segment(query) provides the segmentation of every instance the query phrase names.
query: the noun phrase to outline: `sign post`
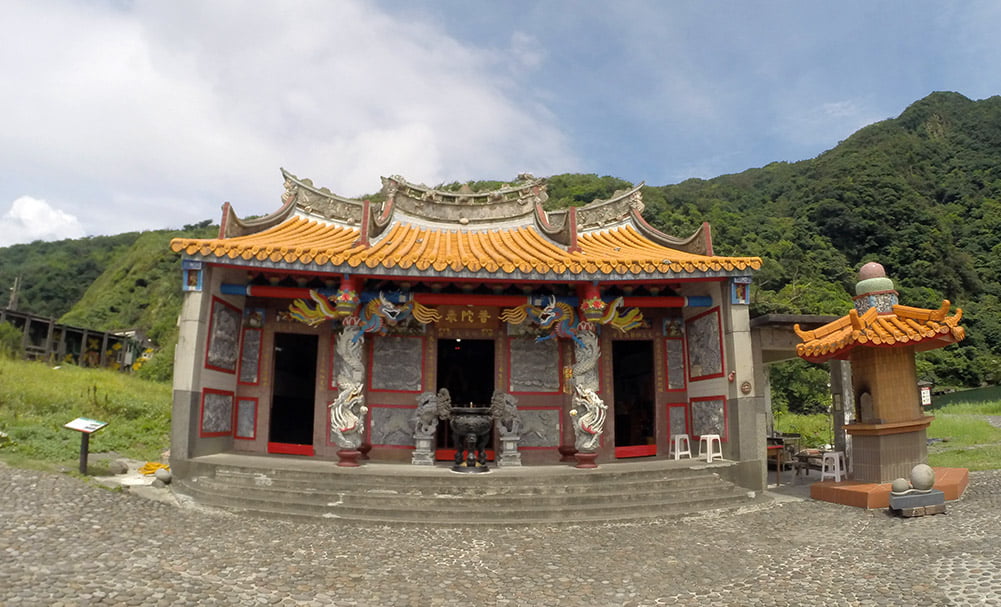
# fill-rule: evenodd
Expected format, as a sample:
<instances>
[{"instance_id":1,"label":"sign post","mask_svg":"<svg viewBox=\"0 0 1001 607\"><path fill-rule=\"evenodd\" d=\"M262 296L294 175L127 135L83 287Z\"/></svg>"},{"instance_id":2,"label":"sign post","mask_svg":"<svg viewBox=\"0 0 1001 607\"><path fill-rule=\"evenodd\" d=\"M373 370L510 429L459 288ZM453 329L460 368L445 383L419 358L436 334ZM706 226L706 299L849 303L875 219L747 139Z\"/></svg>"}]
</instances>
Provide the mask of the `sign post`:
<instances>
[{"instance_id":1,"label":"sign post","mask_svg":"<svg viewBox=\"0 0 1001 607\"><path fill-rule=\"evenodd\" d=\"M81 439L79 469L80 473L85 475L87 472L87 464L89 448L89 436L108 425L108 423L95 420L83 417L79 417L65 424L64 427L81 433Z\"/></svg>"}]
</instances>

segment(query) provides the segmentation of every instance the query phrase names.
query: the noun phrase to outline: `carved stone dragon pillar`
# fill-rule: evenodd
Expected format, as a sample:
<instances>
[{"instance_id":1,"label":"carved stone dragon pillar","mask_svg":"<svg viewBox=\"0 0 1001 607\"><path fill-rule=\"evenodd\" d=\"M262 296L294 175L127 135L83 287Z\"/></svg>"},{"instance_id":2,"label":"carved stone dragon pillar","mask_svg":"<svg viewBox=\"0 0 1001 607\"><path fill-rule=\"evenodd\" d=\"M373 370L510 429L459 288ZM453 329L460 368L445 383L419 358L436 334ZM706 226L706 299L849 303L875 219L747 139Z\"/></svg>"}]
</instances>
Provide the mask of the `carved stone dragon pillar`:
<instances>
[{"instance_id":1,"label":"carved stone dragon pillar","mask_svg":"<svg viewBox=\"0 0 1001 607\"><path fill-rule=\"evenodd\" d=\"M572 407L570 413L575 436L575 445L577 452L578 468L596 468L594 461L606 418L607 406L597 394L599 386L597 365L600 354L598 338L592 329L582 322L576 334L578 338L576 345L572 379L573 384Z\"/></svg>"},{"instance_id":2,"label":"carved stone dragon pillar","mask_svg":"<svg viewBox=\"0 0 1001 607\"><path fill-rule=\"evenodd\" d=\"M336 350L341 360L338 371L338 396L329 406L332 438L338 446L339 466L355 467L360 453L358 449L362 442L365 424L364 419L368 409L365 405L364 382L364 366L362 358L364 335L360 326L346 323L337 338Z\"/></svg>"}]
</instances>

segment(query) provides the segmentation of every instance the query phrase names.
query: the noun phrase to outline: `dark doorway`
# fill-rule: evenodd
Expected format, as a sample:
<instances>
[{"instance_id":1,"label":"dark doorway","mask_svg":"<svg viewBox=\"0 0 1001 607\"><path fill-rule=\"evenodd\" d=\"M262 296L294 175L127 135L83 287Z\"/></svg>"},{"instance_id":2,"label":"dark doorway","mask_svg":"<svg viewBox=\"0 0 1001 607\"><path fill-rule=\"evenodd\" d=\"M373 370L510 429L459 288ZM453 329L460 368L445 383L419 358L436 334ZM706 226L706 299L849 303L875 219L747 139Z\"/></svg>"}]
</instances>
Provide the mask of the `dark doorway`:
<instances>
[{"instance_id":1,"label":"dark doorway","mask_svg":"<svg viewBox=\"0 0 1001 607\"><path fill-rule=\"evenodd\" d=\"M615 427L615 455L620 458L656 455L655 410L655 398L653 364L653 342L649 340L638 341L612 341L612 351Z\"/></svg>"},{"instance_id":2,"label":"dark doorway","mask_svg":"<svg viewBox=\"0 0 1001 607\"><path fill-rule=\"evenodd\" d=\"M458 406L489 406L494 390L494 375L495 369L494 340L439 339L437 346L437 389L448 388L453 405ZM437 434L437 459L450 461L454 456L454 447L451 440L450 429L447 422L443 421L439 423ZM489 458L493 458L491 441L491 447L487 454Z\"/></svg>"},{"instance_id":3,"label":"dark doorway","mask_svg":"<svg viewBox=\"0 0 1001 607\"><path fill-rule=\"evenodd\" d=\"M274 453L313 454L313 426L315 402L318 339L316 335L283 333L276 333L272 401L271 406L268 451Z\"/></svg>"}]
</instances>

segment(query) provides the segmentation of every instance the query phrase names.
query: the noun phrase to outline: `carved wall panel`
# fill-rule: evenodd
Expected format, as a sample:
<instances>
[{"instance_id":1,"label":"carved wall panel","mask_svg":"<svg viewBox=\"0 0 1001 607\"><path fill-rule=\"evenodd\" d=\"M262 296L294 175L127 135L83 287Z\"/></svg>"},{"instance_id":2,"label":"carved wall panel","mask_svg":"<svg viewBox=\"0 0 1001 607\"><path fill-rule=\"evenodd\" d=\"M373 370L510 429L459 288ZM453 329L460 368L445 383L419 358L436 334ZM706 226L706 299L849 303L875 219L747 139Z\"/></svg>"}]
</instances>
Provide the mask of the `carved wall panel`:
<instances>
[{"instance_id":1,"label":"carved wall panel","mask_svg":"<svg viewBox=\"0 0 1001 607\"><path fill-rule=\"evenodd\" d=\"M687 320L686 327L690 381L699 380L723 376L723 362L719 307Z\"/></svg>"},{"instance_id":2,"label":"carved wall panel","mask_svg":"<svg viewBox=\"0 0 1001 607\"><path fill-rule=\"evenodd\" d=\"M703 399L692 399L691 404L692 433L697 436L705 434L717 434L722 437L726 437L725 408L725 397L712 397Z\"/></svg>"},{"instance_id":3,"label":"carved wall panel","mask_svg":"<svg viewBox=\"0 0 1001 607\"><path fill-rule=\"evenodd\" d=\"M235 373L239 351L239 343L241 328L241 310L219 299L213 297L205 365L209 368L230 373Z\"/></svg>"},{"instance_id":4,"label":"carved wall panel","mask_svg":"<svg viewBox=\"0 0 1001 607\"><path fill-rule=\"evenodd\" d=\"M667 365L668 370L667 379L667 390L684 390L686 386L685 375L683 340L679 339L666 339Z\"/></svg>"},{"instance_id":5,"label":"carved wall panel","mask_svg":"<svg viewBox=\"0 0 1001 607\"><path fill-rule=\"evenodd\" d=\"M414 446L413 431L410 420L414 412L414 408L382 407L374 407L370 409L371 421L371 444L376 445L405 446Z\"/></svg>"},{"instance_id":6,"label":"carved wall panel","mask_svg":"<svg viewBox=\"0 0 1001 607\"><path fill-rule=\"evenodd\" d=\"M519 413L522 419L521 438L519 442L519 447L558 447L560 443L560 411L556 409L519 409Z\"/></svg>"},{"instance_id":7,"label":"carved wall panel","mask_svg":"<svg viewBox=\"0 0 1001 607\"><path fill-rule=\"evenodd\" d=\"M232 432L233 410L233 393L209 389L205 389L203 393L201 419L201 436L214 436L227 435Z\"/></svg>"},{"instance_id":8,"label":"carved wall panel","mask_svg":"<svg viewBox=\"0 0 1001 607\"><path fill-rule=\"evenodd\" d=\"M239 383L255 385L259 383L259 376L262 330L260 329L244 329L243 334L243 341L241 349L239 379Z\"/></svg>"},{"instance_id":9,"label":"carved wall panel","mask_svg":"<svg viewBox=\"0 0 1001 607\"><path fill-rule=\"evenodd\" d=\"M422 388L422 361L423 339L410 337L389 337L383 336L372 339L373 346L371 388L375 390L414 392L420 392Z\"/></svg>"},{"instance_id":10,"label":"carved wall panel","mask_svg":"<svg viewBox=\"0 0 1001 607\"><path fill-rule=\"evenodd\" d=\"M258 400L255 398L239 398L237 402L236 423L235 437L243 439L254 439L256 436L256 421Z\"/></svg>"},{"instance_id":11,"label":"carved wall panel","mask_svg":"<svg viewBox=\"0 0 1001 607\"><path fill-rule=\"evenodd\" d=\"M513 338L509 340L510 346L510 392L559 392L561 388L560 383L560 358L557 340L553 339L542 342L538 342L530 338Z\"/></svg>"},{"instance_id":12,"label":"carved wall panel","mask_svg":"<svg viewBox=\"0 0 1001 607\"><path fill-rule=\"evenodd\" d=\"M687 434L686 413L686 408L683 406L673 406L668 407L669 423L669 434Z\"/></svg>"}]
</instances>

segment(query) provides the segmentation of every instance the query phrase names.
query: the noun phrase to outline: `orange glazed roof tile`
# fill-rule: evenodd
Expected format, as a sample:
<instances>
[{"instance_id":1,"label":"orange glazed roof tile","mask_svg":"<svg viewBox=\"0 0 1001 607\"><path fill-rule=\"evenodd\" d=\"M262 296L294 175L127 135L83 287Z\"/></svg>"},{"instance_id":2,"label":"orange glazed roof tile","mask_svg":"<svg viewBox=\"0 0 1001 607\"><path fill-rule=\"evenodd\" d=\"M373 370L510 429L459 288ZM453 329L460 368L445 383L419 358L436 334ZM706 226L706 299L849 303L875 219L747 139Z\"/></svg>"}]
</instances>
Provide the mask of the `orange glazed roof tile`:
<instances>
[{"instance_id":1,"label":"orange glazed roof tile","mask_svg":"<svg viewBox=\"0 0 1001 607\"><path fill-rule=\"evenodd\" d=\"M761 267L760 257L714 257L708 223L684 240L660 233L642 218L642 184L581 207L546 212L542 205L548 198L544 181L524 174L513 184L488 192L471 192L467 186L455 193L414 184L395 176L383 179L383 202L372 202L343 198L283 170L285 185L281 209L265 217L241 221L227 202L224 206L219 239L174 239L170 249L196 259L261 268L331 273L360 271L393 276L421 276L431 272L450 277L550 280L568 274L584 281L620 277L626 279L695 278L746 275Z\"/></svg>"},{"instance_id":2,"label":"orange glazed roof tile","mask_svg":"<svg viewBox=\"0 0 1001 607\"><path fill-rule=\"evenodd\" d=\"M796 325L794 329L803 342L797 345L797 355L812 362L822 362L833 358L844 359L853 348L860 346L885 347L912 345L920 351L941 347L965 339L965 330L958 325L962 318L962 310L958 309L955 315L947 316L950 305L949 300L944 300L938 311L899 305L893 305L891 314L879 314L876 308L871 308L861 315L853 308L848 315L812 331L803 331Z\"/></svg>"},{"instance_id":3,"label":"orange glazed roof tile","mask_svg":"<svg viewBox=\"0 0 1001 607\"><path fill-rule=\"evenodd\" d=\"M448 229L397 222L367 247L360 244L360 230L296 216L270 229L253 234L226 239L173 239L171 249L189 256L224 262L241 260L281 264L308 264L403 271L508 274L600 274L609 275L674 274L749 272L760 268L761 260L755 257L719 257L694 254L664 247L643 236L631 225L581 234L578 250L572 252L550 241L531 225L506 228L471 230Z\"/></svg>"}]
</instances>

